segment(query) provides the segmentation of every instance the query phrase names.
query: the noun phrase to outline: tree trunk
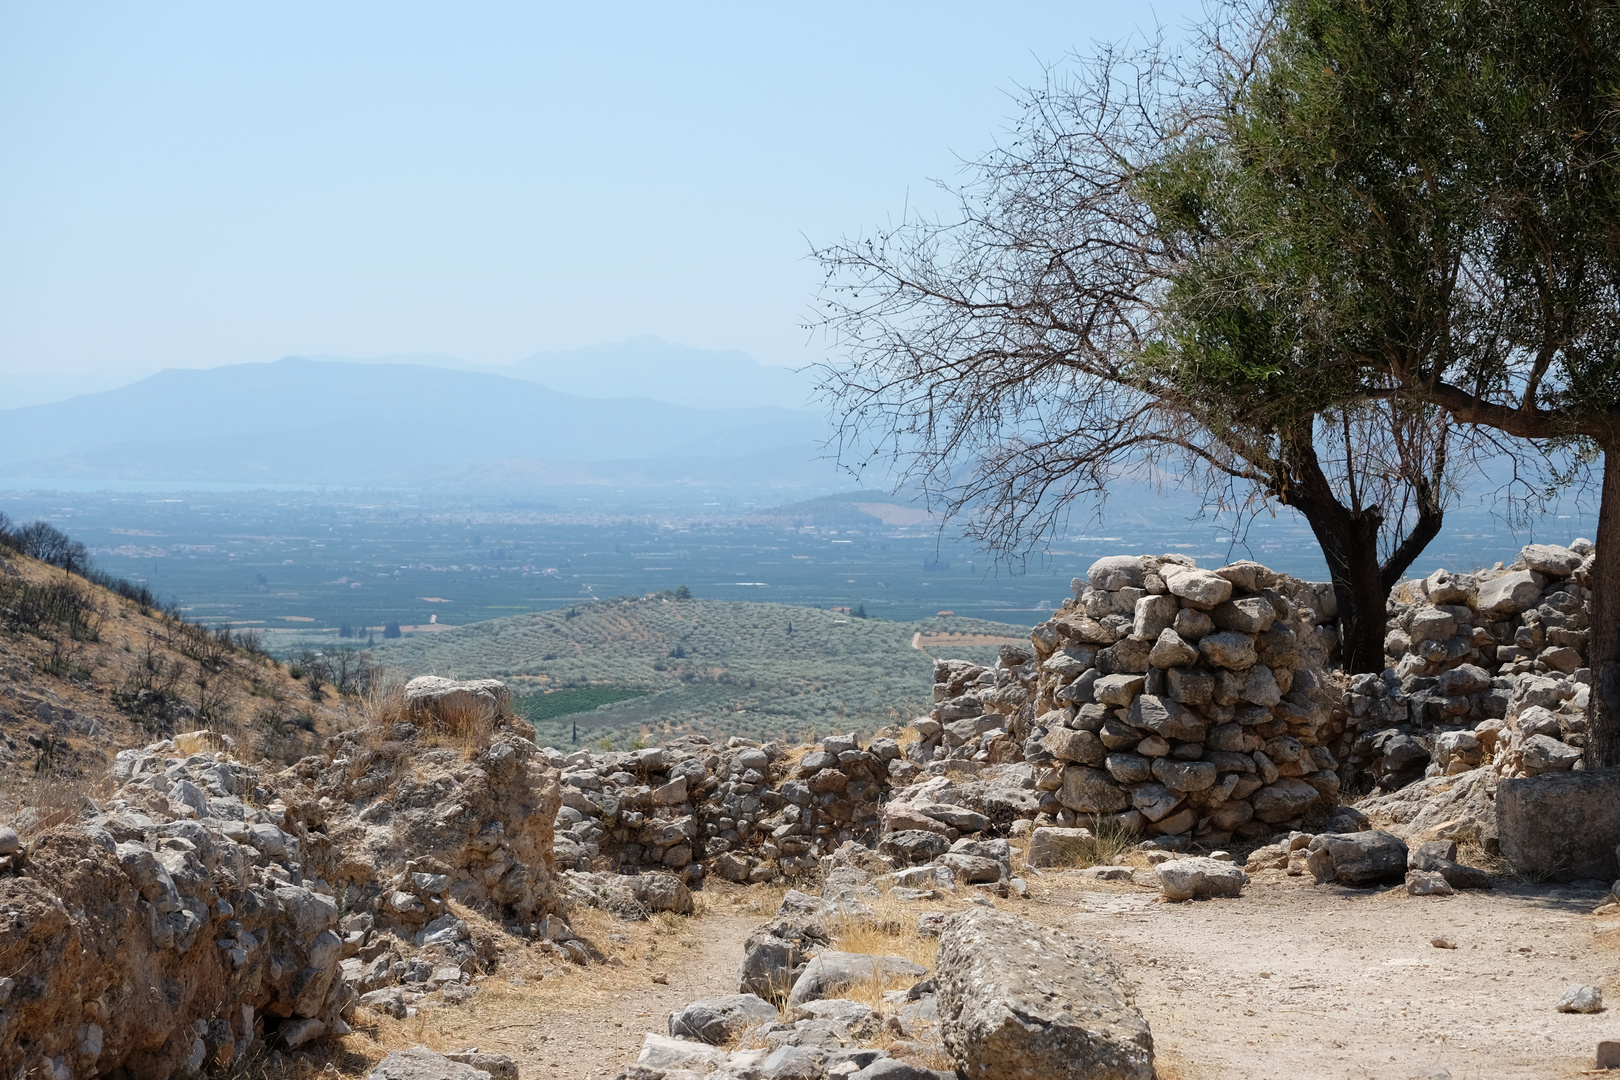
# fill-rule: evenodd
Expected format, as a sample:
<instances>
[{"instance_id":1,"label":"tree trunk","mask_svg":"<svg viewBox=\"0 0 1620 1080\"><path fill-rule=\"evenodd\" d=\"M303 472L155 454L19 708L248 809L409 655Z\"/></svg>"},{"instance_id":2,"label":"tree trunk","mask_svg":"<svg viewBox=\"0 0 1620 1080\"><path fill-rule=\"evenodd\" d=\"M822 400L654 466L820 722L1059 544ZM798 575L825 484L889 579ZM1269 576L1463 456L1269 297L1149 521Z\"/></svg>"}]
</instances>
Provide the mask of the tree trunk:
<instances>
[{"instance_id":1,"label":"tree trunk","mask_svg":"<svg viewBox=\"0 0 1620 1080\"><path fill-rule=\"evenodd\" d=\"M1590 623L1586 661L1592 673L1588 723L1587 767L1595 769L1620 765L1620 462L1615 459L1620 447L1620 441L1605 446L1602 487L1596 543L1591 576Z\"/></svg>"},{"instance_id":2,"label":"tree trunk","mask_svg":"<svg viewBox=\"0 0 1620 1080\"><path fill-rule=\"evenodd\" d=\"M1310 525L1326 559L1338 606L1343 666L1349 674L1384 671L1384 653L1385 621L1388 590L1384 587L1377 546L1380 518L1375 514L1355 515L1335 500L1330 508L1313 502L1298 508Z\"/></svg>"},{"instance_id":3,"label":"tree trunk","mask_svg":"<svg viewBox=\"0 0 1620 1080\"><path fill-rule=\"evenodd\" d=\"M1275 493L1281 502L1299 511L1309 524L1325 557L1338 605L1343 667L1350 674L1382 672L1386 667L1384 645L1388 593L1440 528L1444 514L1427 485L1419 491L1419 518L1413 530L1383 564L1379 561L1378 544L1384 518L1376 506L1358 510L1344 505L1335 494L1309 438L1285 440L1285 460L1292 480Z\"/></svg>"}]
</instances>

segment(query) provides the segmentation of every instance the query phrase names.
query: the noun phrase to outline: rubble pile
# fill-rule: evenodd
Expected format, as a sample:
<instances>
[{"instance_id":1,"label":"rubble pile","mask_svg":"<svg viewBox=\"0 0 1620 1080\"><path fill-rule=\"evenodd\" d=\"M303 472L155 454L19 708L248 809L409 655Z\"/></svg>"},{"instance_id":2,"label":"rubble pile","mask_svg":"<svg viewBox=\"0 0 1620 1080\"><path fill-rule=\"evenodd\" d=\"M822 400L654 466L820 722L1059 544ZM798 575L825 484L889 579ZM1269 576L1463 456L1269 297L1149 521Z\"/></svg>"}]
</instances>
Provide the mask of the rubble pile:
<instances>
[{"instance_id":1,"label":"rubble pile","mask_svg":"<svg viewBox=\"0 0 1620 1080\"><path fill-rule=\"evenodd\" d=\"M450 1004L476 993L475 979L494 970L499 952L489 934L475 934L451 908L452 900L496 915L516 934L542 937L560 958L589 960L561 917L551 861L552 823L559 807L556 776L532 742L496 723L481 744L434 746L424 725L403 722L336 735L319 754L277 773L239 761L229 737L197 731L117 755L110 778L116 789L77 824L50 829L25 846L11 829L0 830L0 907L9 912L9 933L0 936L0 965L13 974L0 982L0 1068L60 1079L125 1070L131 1075L165 1076L228 1068L258 1046L292 1050L322 1036L347 1034L353 1007L361 1003L403 1016L429 993Z\"/></svg>"},{"instance_id":2,"label":"rubble pile","mask_svg":"<svg viewBox=\"0 0 1620 1080\"><path fill-rule=\"evenodd\" d=\"M602 863L624 875L654 869L676 874L685 884L696 885L708 871L733 882L766 881L812 873L821 857L850 840L873 837L879 826L879 808L886 795L890 767L901 755L896 741L879 737L863 748L854 734L825 738L797 758L778 742L760 743L733 737L722 748L697 735L680 736L659 747L607 753L543 751L561 774L561 806L556 819L556 853L559 866L585 871Z\"/></svg>"},{"instance_id":3,"label":"rubble pile","mask_svg":"<svg viewBox=\"0 0 1620 1080\"><path fill-rule=\"evenodd\" d=\"M1439 569L1426 578L1403 582L1392 592L1386 650L1389 667L1382 675L1362 674L1351 679L1347 703L1345 780L1356 784L1364 776L1391 792L1426 777L1454 776L1488 765L1499 776L1531 776L1581 767L1591 675L1585 664L1592 544L1579 539L1570 546L1528 545L1512 565L1463 575Z\"/></svg>"}]
</instances>

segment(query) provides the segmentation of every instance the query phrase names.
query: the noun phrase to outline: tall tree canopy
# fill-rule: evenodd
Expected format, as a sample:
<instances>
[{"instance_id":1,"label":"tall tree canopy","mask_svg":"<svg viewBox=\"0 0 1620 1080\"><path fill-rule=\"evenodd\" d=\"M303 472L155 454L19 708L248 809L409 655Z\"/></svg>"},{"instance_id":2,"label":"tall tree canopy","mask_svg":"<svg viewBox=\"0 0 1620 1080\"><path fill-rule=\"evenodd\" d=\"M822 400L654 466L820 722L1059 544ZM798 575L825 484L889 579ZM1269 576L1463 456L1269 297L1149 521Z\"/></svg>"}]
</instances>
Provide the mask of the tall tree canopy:
<instances>
[{"instance_id":1,"label":"tall tree canopy","mask_svg":"<svg viewBox=\"0 0 1620 1080\"><path fill-rule=\"evenodd\" d=\"M1589 765L1620 765L1620 467L1613 452L1620 449L1620 6L1610 0L1279 1L1260 60L1210 147L1185 146L1162 163L1171 184L1190 175L1183 197L1219 202L1216 218L1239 225L1178 269L1174 304L1197 329L1241 280L1261 307L1296 311L1301 340L1320 356L1315 377L1333 398L1415 402L1443 409L1459 423L1603 464L1588 664L1594 670ZM1217 380L1286 382L1292 373L1280 362L1253 368L1210 349L1206 361Z\"/></svg>"},{"instance_id":2,"label":"tall tree canopy","mask_svg":"<svg viewBox=\"0 0 1620 1080\"><path fill-rule=\"evenodd\" d=\"M1280 207L1265 165L1249 159L1238 135L1273 84L1291 27L1282 8L1233 6L1179 55L1157 44L1133 54L1106 53L1032 91L1008 144L972 166L952 219L909 217L893 229L824 248L826 323L845 356L825 372L822 390L842 420L840 454L847 463L900 460L903 479L918 483L978 538L1005 555L1048 535L1076 501L1101 496L1120 483L1168 477L1202 490L1210 504L1240 513L1272 500L1301 511L1321 543L1337 591L1347 667L1381 671L1386 593L1438 530L1458 472L1470 463L1479 441L1457 430L1444 405L1390 393L1395 383L1360 364L1339 362L1369 337L1388 351L1447 353L1473 348L1444 268L1429 268L1392 287L1385 266L1341 258L1325 274L1326 252L1270 229ZM1341 311L1360 306L1353 344L1335 340L1315 307ZM1422 257L1444 265L1445 221L1415 229Z\"/></svg>"}]
</instances>

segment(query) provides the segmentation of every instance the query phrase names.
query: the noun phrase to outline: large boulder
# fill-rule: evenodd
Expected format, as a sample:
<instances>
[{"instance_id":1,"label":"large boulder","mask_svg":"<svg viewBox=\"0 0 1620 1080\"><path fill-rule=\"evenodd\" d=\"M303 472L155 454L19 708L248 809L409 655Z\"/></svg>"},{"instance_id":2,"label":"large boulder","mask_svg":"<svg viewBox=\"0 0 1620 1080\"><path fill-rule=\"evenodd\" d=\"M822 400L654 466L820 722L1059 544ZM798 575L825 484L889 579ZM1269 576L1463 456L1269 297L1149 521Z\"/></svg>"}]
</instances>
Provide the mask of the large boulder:
<instances>
[{"instance_id":1,"label":"large boulder","mask_svg":"<svg viewBox=\"0 0 1620 1080\"><path fill-rule=\"evenodd\" d=\"M1135 1006L1132 989L1108 951L1095 942L998 912L979 909L953 916L943 933L935 969L940 1035L961 1076L978 1080L1151 1080L1154 1074L1152 1037L1147 1023Z\"/></svg>"},{"instance_id":2,"label":"large boulder","mask_svg":"<svg viewBox=\"0 0 1620 1080\"><path fill-rule=\"evenodd\" d=\"M1521 558L1530 570L1539 572L1550 577L1563 578L1570 576L1579 568L1584 560L1582 556L1563 546L1547 544L1530 544L1521 549Z\"/></svg>"},{"instance_id":3,"label":"large boulder","mask_svg":"<svg viewBox=\"0 0 1620 1080\"><path fill-rule=\"evenodd\" d=\"M1483 615L1500 617L1511 616L1534 606L1540 601L1541 587L1534 572L1527 570L1503 574L1479 586L1476 608Z\"/></svg>"},{"instance_id":4,"label":"large boulder","mask_svg":"<svg viewBox=\"0 0 1620 1080\"><path fill-rule=\"evenodd\" d=\"M755 994L736 994L723 997L694 1001L669 1016L668 1025L670 1037L692 1039L714 1045L722 1045L731 1041L753 1026L777 1020L778 1014L776 1007Z\"/></svg>"},{"instance_id":5,"label":"large boulder","mask_svg":"<svg viewBox=\"0 0 1620 1080\"><path fill-rule=\"evenodd\" d=\"M1203 897L1237 897L1249 880L1248 875L1233 863L1205 857L1183 858L1159 864L1155 871L1164 897L1172 901L1183 901Z\"/></svg>"},{"instance_id":6,"label":"large boulder","mask_svg":"<svg viewBox=\"0 0 1620 1080\"><path fill-rule=\"evenodd\" d=\"M1614 881L1620 874L1615 848L1620 841L1620 769L1553 773L1527 778L1504 779L1497 785L1496 804L1501 856L1518 873L1564 881L1583 879Z\"/></svg>"},{"instance_id":7,"label":"large boulder","mask_svg":"<svg viewBox=\"0 0 1620 1080\"><path fill-rule=\"evenodd\" d=\"M1096 560L1088 570L1087 581L1093 588L1110 591L1126 587L1141 587L1146 576L1140 556L1109 556Z\"/></svg>"},{"instance_id":8,"label":"large boulder","mask_svg":"<svg viewBox=\"0 0 1620 1080\"><path fill-rule=\"evenodd\" d=\"M1404 880L1408 865L1409 851L1405 841L1387 832L1372 830L1354 833L1326 833L1315 836L1308 846L1307 866L1318 883L1335 882L1348 885L1365 885Z\"/></svg>"},{"instance_id":9,"label":"large boulder","mask_svg":"<svg viewBox=\"0 0 1620 1080\"><path fill-rule=\"evenodd\" d=\"M511 692L504 682L495 679L455 680L438 676L418 676L407 683L403 691L407 708L414 717L430 719L457 729L494 721L511 702Z\"/></svg>"}]
</instances>

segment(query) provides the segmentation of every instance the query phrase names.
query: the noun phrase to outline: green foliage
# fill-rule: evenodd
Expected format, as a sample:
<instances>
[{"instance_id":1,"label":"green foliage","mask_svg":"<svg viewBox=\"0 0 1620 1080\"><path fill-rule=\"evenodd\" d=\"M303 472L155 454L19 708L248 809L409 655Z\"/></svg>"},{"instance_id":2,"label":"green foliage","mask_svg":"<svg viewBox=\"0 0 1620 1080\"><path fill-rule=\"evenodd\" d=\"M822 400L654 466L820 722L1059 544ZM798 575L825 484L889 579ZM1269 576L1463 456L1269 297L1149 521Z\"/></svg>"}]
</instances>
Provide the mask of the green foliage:
<instances>
[{"instance_id":1,"label":"green foliage","mask_svg":"<svg viewBox=\"0 0 1620 1080\"><path fill-rule=\"evenodd\" d=\"M591 711L600 707L645 696L647 690L606 687L571 688L517 697L513 704L514 711L533 724L559 717Z\"/></svg>"},{"instance_id":2,"label":"green foliage","mask_svg":"<svg viewBox=\"0 0 1620 1080\"><path fill-rule=\"evenodd\" d=\"M621 746L636 738L689 729L713 736L743 735L755 738L803 738L813 731L871 729L908 719L931 708L932 656L911 646L917 631L968 633L1026 641L1027 627L947 616L908 623L851 619L834 612L772 604L695 600L675 604L640 597L500 619L379 647L378 660L403 673L453 672L462 677L496 677L510 681L517 696L514 708L534 725L541 742L566 746L577 721L582 739L608 736ZM997 647L987 644L945 650L944 654L992 663Z\"/></svg>"}]
</instances>

